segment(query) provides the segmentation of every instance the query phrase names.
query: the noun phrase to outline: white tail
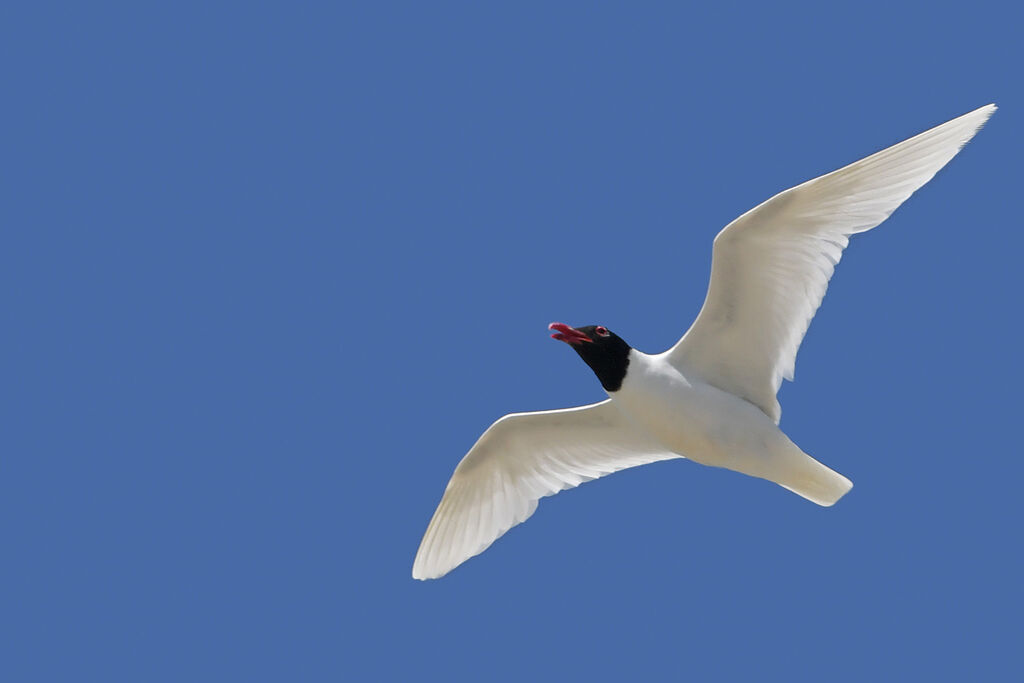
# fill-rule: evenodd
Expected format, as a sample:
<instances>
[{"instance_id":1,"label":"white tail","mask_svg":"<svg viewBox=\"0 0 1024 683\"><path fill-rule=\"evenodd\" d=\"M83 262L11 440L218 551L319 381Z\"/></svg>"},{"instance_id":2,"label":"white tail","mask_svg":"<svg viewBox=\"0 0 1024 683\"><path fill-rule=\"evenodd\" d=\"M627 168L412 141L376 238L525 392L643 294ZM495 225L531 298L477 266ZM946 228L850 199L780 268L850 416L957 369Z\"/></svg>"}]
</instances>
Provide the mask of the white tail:
<instances>
[{"instance_id":1,"label":"white tail","mask_svg":"<svg viewBox=\"0 0 1024 683\"><path fill-rule=\"evenodd\" d=\"M850 480L819 462L810 456L796 448L799 453L798 462L792 463L798 466L789 469L784 481L774 480L777 484L821 506L832 506L854 486Z\"/></svg>"}]
</instances>

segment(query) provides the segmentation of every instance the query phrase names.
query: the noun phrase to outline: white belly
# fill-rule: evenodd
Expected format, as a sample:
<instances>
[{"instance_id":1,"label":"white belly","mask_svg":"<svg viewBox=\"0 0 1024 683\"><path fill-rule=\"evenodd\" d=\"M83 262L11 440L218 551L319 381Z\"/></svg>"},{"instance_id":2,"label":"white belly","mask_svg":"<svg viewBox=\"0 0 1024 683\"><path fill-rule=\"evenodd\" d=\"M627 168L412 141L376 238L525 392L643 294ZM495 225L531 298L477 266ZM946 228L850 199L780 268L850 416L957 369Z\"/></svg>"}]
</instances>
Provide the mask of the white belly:
<instances>
[{"instance_id":1,"label":"white belly","mask_svg":"<svg viewBox=\"0 0 1024 683\"><path fill-rule=\"evenodd\" d=\"M634 353L624 382L620 390L611 394L617 405L648 432L670 450L702 464L727 468L763 477L769 454L795 446L759 408L740 398L698 381L689 381L673 367L655 357Z\"/></svg>"},{"instance_id":2,"label":"white belly","mask_svg":"<svg viewBox=\"0 0 1024 683\"><path fill-rule=\"evenodd\" d=\"M646 355L632 350L630 364L621 389L610 394L618 407L640 428L673 452L702 464L725 468L772 481L821 505L831 505L853 486L849 480L813 459L792 442L765 413L751 403L703 382L691 381L659 357Z\"/></svg>"}]
</instances>

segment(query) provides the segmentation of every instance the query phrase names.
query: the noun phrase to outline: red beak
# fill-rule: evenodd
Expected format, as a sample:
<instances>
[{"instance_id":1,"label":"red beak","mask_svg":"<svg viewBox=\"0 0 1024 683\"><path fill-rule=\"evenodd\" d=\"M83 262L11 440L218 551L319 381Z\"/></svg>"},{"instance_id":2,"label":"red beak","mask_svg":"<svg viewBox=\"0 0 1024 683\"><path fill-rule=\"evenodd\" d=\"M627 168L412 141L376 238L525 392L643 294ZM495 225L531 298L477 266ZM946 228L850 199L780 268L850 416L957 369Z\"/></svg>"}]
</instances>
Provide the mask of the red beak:
<instances>
[{"instance_id":1,"label":"red beak","mask_svg":"<svg viewBox=\"0 0 1024 683\"><path fill-rule=\"evenodd\" d=\"M594 341L583 333L565 324L557 322L551 322L548 327L549 330L555 330L557 333L550 336L554 339L565 342L571 345L583 343L591 343Z\"/></svg>"}]
</instances>

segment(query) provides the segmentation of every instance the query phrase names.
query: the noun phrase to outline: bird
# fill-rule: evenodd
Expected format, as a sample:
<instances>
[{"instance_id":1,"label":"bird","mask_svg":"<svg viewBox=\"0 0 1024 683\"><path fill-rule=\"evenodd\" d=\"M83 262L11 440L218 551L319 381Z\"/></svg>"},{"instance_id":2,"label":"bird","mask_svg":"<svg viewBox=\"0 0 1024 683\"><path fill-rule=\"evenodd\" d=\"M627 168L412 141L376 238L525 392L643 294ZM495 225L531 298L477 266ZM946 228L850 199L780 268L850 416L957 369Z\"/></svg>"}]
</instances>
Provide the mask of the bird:
<instances>
[{"instance_id":1,"label":"bird","mask_svg":"<svg viewBox=\"0 0 1024 683\"><path fill-rule=\"evenodd\" d=\"M574 327L558 322L550 323L551 337L569 345L592 370L609 398L593 404L566 409L506 414L488 428L457 465L426 530L413 563L412 577L423 580L441 577L490 546L509 529L531 517L541 498L623 469L669 459L686 459L768 480L820 506L832 506L852 488L852 482L804 452L778 427L782 410L776 396L783 378L792 381L796 354L851 236L873 229L945 166L998 108L991 103L839 169L778 193L728 224L714 238L710 281L703 305L688 331L668 350L659 354L642 353L604 325Z\"/></svg>"}]
</instances>

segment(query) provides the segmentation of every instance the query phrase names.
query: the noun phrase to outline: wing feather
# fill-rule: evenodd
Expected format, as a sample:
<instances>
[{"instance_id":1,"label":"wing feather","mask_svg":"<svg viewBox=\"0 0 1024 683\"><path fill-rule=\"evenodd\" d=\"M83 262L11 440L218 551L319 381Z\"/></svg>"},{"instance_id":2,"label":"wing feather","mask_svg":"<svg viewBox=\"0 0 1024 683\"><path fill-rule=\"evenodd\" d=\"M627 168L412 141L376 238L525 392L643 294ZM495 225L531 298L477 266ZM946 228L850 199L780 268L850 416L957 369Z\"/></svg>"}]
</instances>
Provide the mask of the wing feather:
<instances>
[{"instance_id":1,"label":"wing feather","mask_svg":"<svg viewBox=\"0 0 1024 683\"><path fill-rule=\"evenodd\" d=\"M990 104L833 172L781 192L733 221L714 240L711 279L704 305L690 329L667 354L669 361L685 373L692 373L712 385L752 402L778 423L782 411L775 396L783 378L793 380L796 353L851 236L876 227L955 156L997 108Z\"/></svg>"},{"instance_id":2,"label":"wing feather","mask_svg":"<svg viewBox=\"0 0 1024 683\"><path fill-rule=\"evenodd\" d=\"M514 414L501 418L485 432L456 468L424 535L413 566L413 577L419 579L437 578L484 550L509 529L525 520L535 511L539 499L627 467L678 457L642 435L625 420L609 399L597 404L564 410Z\"/></svg>"}]
</instances>

